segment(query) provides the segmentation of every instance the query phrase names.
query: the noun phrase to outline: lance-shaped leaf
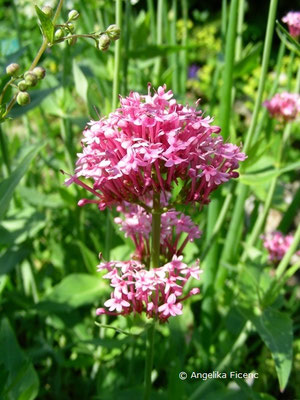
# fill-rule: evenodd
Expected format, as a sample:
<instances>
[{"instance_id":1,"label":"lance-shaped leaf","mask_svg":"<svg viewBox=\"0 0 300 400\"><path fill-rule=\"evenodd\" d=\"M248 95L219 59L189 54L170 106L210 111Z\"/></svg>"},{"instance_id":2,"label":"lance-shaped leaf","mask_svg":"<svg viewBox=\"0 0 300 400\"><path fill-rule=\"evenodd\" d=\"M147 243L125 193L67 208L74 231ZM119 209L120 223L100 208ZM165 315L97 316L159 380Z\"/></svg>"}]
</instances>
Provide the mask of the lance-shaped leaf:
<instances>
[{"instance_id":1,"label":"lance-shaped leaf","mask_svg":"<svg viewBox=\"0 0 300 400\"><path fill-rule=\"evenodd\" d=\"M42 33L49 43L53 43L54 33L54 26L50 17L43 12L38 6L35 6L35 9L40 22Z\"/></svg>"}]
</instances>

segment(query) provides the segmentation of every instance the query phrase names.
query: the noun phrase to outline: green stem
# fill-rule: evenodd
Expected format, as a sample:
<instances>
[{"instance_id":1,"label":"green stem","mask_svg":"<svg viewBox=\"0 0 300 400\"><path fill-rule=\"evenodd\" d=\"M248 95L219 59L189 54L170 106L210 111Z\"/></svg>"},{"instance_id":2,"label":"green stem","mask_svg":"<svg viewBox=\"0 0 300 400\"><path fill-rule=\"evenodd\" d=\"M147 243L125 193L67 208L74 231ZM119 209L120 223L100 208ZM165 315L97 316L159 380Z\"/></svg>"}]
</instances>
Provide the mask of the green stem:
<instances>
[{"instance_id":1,"label":"green stem","mask_svg":"<svg viewBox=\"0 0 300 400\"><path fill-rule=\"evenodd\" d=\"M151 38L151 42L153 45L156 41L156 29L155 14L153 0L147 0L147 6L150 16L150 26Z\"/></svg>"},{"instance_id":2,"label":"green stem","mask_svg":"<svg viewBox=\"0 0 300 400\"><path fill-rule=\"evenodd\" d=\"M119 99L120 77L120 72L121 50L121 39L120 39L116 41L115 46L115 53L114 68L113 89L112 108L114 111L117 107ZM116 0L116 24L121 30L122 24L122 0Z\"/></svg>"},{"instance_id":3,"label":"green stem","mask_svg":"<svg viewBox=\"0 0 300 400\"><path fill-rule=\"evenodd\" d=\"M247 249L250 249L255 243L258 238L266 220L271 204L275 190L278 178L278 175L272 179L271 184L268 191L266 200L265 202L263 211L259 213L259 215L256 221L252 231L247 242L247 247L243 253L241 258L242 262L246 261L248 254ZM276 168L280 169L280 165L282 158L284 147L290 135L291 129L291 124L287 124L284 131L281 143L280 144L276 162Z\"/></svg>"},{"instance_id":4,"label":"green stem","mask_svg":"<svg viewBox=\"0 0 300 400\"><path fill-rule=\"evenodd\" d=\"M187 46L188 24L188 2L187 0L183 0L181 1L182 11L183 25L182 40L181 42L182 46ZM181 61L181 73L180 77L181 89L181 93L185 93L187 77L187 50L182 50L181 53L180 57Z\"/></svg>"},{"instance_id":5,"label":"green stem","mask_svg":"<svg viewBox=\"0 0 300 400\"><path fill-rule=\"evenodd\" d=\"M285 52L285 47L286 49L284 42L281 42L276 62L275 78L269 94L268 93L268 98L272 98L276 92L277 91L280 75L283 61L283 57ZM266 107L264 107L263 110L259 123L258 123L253 136L253 141L255 144L257 140L267 119L268 119L268 111Z\"/></svg>"},{"instance_id":6,"label":"green stem","mask_svg":"<svg viewBox=\"0 0 300 400\"><path fill-rule=\"evenodd\" d=\"M236 49L235 56L235 60L238 61L241 59L242 52L242 48L243 40L242 42L243 26L244 21L245 5L245 0L239 0L238 16L237 27Z\"/></svg>"},{"instance_id":7,"label":"green stem","mask_svg":"<svg viewBox=\"0 0 300 400\"><path fill-rule=\"evenodd\" d=\"M239 0L232 0L230 7L229 24L226 36L225 59L225 65L223 73L223 81L221 97L220 102L220 124L224 138L228 138L230 131L231 110L232 106L232 97L233 75L233 69L234 63L236 42L237 26L238 10Z\"/></svg>"},{"instance_id":8,"label":"green stem","mask_svg":"<svg viewBox=\"0 0 300 400\"><path fill-rule=\"evenodd\" d=\"M172 62L172 67L173 71L172 76L172 88L175 94L178 94L179 90L179 84L178 86L179 81L178 74L178 57L176 53L175 53L171 56ZM177 43L176 33L177 13L177 0L173 0L172 5L172 17L173 17L171 25L171 43L175 46Z\"/></svg>"},{"instance_id":9,"label":"green stem","mask_svg":"<svg viewBox=\"0 0 300 400\"><path fill-rule=\"evenodd\" d=\"M48 39L44 37L42 44L28 71L35 69L33 68L35 68L46 49L48 45ZM60 13L63 4L63 0L60 0L54 16L52 22L55 26L55 23ZM17 94L15 94L11 100L7 108L6 112L4 116L6 116L10 111L16 102Z\"/></svg>"},{"instance_id":10,"label":"green stem","mask_svg":"<svg viewBox=\"0 0 300 400\"><path fill-rule=\"evenodd\" d=\"M261 104L267 74L273 35L278 0L271 0L270 3L265 42L262 65L262 70L260 78L257 97L251 122L246 138L244 146L244 150L246 153L250 145L255 129ZM244 211L244 205L249 191L248 187L239 183L237 189L238 196L237 199L230 224L223 251L221 261L226 262L232 261L236 251L235 252L236 247L234 245L239 239L237 233L242 222ZM227 274L227 269L221 268L219 271L216 284L218 288L223 287Z\"/></svg>"},{"instance_id":11,"label":"green stem","mask_svg":"<svg viewBox=\"0 0 300 400\"><path fill-rule=\"evenodd\" d=\"M122 94L127 94L128 90L128 72L129 60L130 38L131 26L132 22L131 15L131 2L127 0L126 4L125 13L124 35L123 34L124 46L123 68L123 86L122 84L123 89Z\"/></svg>"},{"instance_id":12,"label":"green stem","mask_svg":"<svg viewBox=\"0 0 300 400\"><path fill-rule=\"evenodd\" d=\"M163 18L164 0L158 0L157 13L157 27L156 38L157 36L156 44L158 45L162 45L163 41ZM160 81L161 77L160 75L161 71L161 67L162 59L160 55L156 60L155 65L154 74L156 83L158 86L161 82Z\"/></svg>"},{"instance_id":13,"label":"green stem","mask_svg":"<svg viewBox=\"0 0 300 400\"><path fill-rule=\"evenodd\" d=\"M248 332L251 326L251 322L247 321L233 345L230 350L220 363L214 368L214 370L222 372L229 366L236 352L246 341L248 337ZM195 390L189 398L189 400L193 400L204 399L203 395L207 389L214 381L213 379L207 380Z\"/></svg>"},{"instance_id":14,"label":"green stem","mask_svg":"<svg viewBox=\"0 0 300 400\"><path fill-rule=\"evenodd\" d=\"M280 279L284 273L290 262L291 258L295 253L300 242L300 224L299 224L295 233L293 242L292 243L287 252L279 264L276 270L275 274L276 278Z\"/></svg>"},{"instance_id":15,"label":"green stem","mask_svg":"<svg viewBox=\"0 0 300 400\"><path fill-rule=\"evenodd\" d=\"M8 177L11 173L11 165L9 157L9 153L6 140L6 136L4 134L2 128L0 123L0 144L3 160L6 167Z\"/></svg>"},{"instance_id":16,"label":"green stem","mask_svg":"<svg viewBox=\"0 0 300 400\"><path fill-rule=\"evenodd\" d=\"M0 96L0 105L2 104L3 98L6 92L6 91L11 84L17 79L13 77L5 84L5 87L4 85L3 89Z\"/></svg>"},{"instance_id":17,"label":"green stem","mask_svg":"<svg viewBox=\"0 0 300 400\"><path fill-rule=\"evenodd\" d=\"M120 72L121 50L121 39L118 39L115 44L114 67L113 87L112 102L112 110L115 110L117 107L119 98L120 82ZM107 209L106 216L105 243L104 242L105 253L104 255L107 261L110 257L110 252L112 239L113 227L110 218L110 213ZM115 8L116 16L116 25L122 29L122 0L116 0L116 10Z\"/></svg>"},{"instance_id":18,"label":"green stem","mask_svg":"<svg viewBox=\"0 0 300 400\"><path fill-rule=\"evenodd\" d=\"M39 61L41 57L45 51L49 43L46 37L45 36L42 44L38 52L29 69L29 70L33 70L35 68ZM52 20L53 25L55 25L61 11L63 4L63 0L60 0L58 5L54 16Z\"/></svg>"},{"instance_id":19,"label":"green stem","mask_svg":"<svg viewBox=\"0 0 300 400\"><path fill-rule=\"evenodd\" d=\"M153 364L154 352L154 345L155 327L155 323L153 320L153 323L151 327L147 330L146 347L146 354L145 375L145 385L144 400L149 400L151 395L151 376Z\"/></svg>"},{"instance_id":20,"label":"green stem","mask_svg":"<svg viewBox=\"0 0 300 400\"><path fill-rule=\"evenodd\" d=\"M160 198L160 194L154 193L153 196L152 224L152 231L151 254L151 262L152 268L159 268L160 248L160 239L161 219ZM145 375L145 383L144 400L149 400L151 393L151 376L153 363L154 347L155 323L155 319L153 319L152 326L147 330L146 352Z\"/></svg>"},{"instance_id":21,"label":"green stem","mask_svg":"<svg viewBox=\"0 0 300 400\"><path fill-rule=\"evenodd\" d=\"M207 238L205 247L200 258L202 262L206 257L209 250L214 241L216 236L222 227L229 208L233 196L231 192L229 192L224 201L222 207L215 224L211 233L207 231ZM205 271L204 269L204 273L205 275Z\"/></svg>"},{"instance_id":22,"label":"green stem","mask_svg":"<svg viewBox=\"0 0 300 400\"><path fill-rule=\"evenodd\" d=\"M236 34L239 0L232 0L230 6L229 25L226 36L225 59L225 65L223 73L223 83L220 104L220 125L221 125L224 138L228 138L230 129L229 127L231 118L232 96L233 72L236 42ZM207 237L211 236L213 230L221 207L221 203L220 192L219 196L213 200L208 209ZM219 247L216 240L215 240L210 247L205 264L207 268L211 268L215 271L218 259Z\"/></svg>"},{"instance_id":23,"label":"green stem","mask_svg":"<svg viewBox=\"0 0 300 400\"><path fill-rule=\"evenodd\" d=\"M292 83L293 69L295 61L295 52L293 51L291 51L290 56L289 64L288 66L287 77L288 82L287 83L287 91L290 91L291 89Z\"/></svg>"},{"instance_id":24,"label":"green stem","mask_svg":"<svg viewBox=\"0 0 300 400\"><path fill-rule=\"evenodd\" d=\"M225 42L227 26L227 0L222 0L222 8L221 27L221 31L222 49L223 54L225 51Z\"/></svg>"},{"instance_id":25,"label":"green stem","mask_svg":"<svg viewBox=\"0 0 300 400\"><path fill-rule=\"evenodd\" d=\"M268 69L270 55L272 44L276 14L278 0L271 0L270 5L267 26L265 41L264 51L263 52L262 69L260 77L257 95L252 118L250 126L248 131L246 137L243 150L246 154L248 149L251 144L252 139L257 123L259 113L261 106L263 95Z\"/></svg>"},{"instance_id":26,"label":"green stem","mask_svg":"<svg viewBox=\"0 0 300 400\"><path fill-rule=\"evenodd\" d=\"M153 198L152 222L152 235L151 258L151 262L152 268L158 268L159 266L160 248L160 238L161 222L160 199L160 194L158 193L159 194L154 193Z\"/></svg>"}]
</instances>

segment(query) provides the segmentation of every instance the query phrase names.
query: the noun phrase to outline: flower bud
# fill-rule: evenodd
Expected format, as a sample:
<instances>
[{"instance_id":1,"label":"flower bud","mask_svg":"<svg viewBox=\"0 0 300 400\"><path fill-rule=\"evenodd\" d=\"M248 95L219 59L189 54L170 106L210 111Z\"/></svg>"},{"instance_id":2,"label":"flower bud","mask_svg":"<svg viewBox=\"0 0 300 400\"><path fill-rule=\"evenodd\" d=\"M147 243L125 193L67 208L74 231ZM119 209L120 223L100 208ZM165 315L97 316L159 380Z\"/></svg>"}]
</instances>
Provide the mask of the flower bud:
<instances>
[{"instance_id":1,"label":"flower bud","mask_svg":"<svg viewBox=\"0 0 300 400\"><path fill-rule=\"evenodd\" d=\"M17 96L17 102L20 106L24 106L30 103L30 97L28 93L29 92L19 92Z\"/></svg>"},{"instance_id":2,"label":"flower bud","mask_svg":"<svg viewBox=\"0 0 300 400\"><path fill-rule=\"evenodd\" d=\"M20 67L19 64L15 63L11 63L13 64L9 64L6 68L6 73L11 76L16 76L18 71L19 71Z\"/></svg>"},{"instance_id":3,"label":"flower bud","mask_svg":"<svg viewBox=\"0 0 300 400\"><path fill-rule=\"evenodd\" d=\"M46 74L46 72L44 68L39 66L37 67L35 67L32 72L36 75L39 80L44 78Z\"/></svg>"},{"instance_id":4,"label":"flower bud","mask_svg":"<svg viewBox=\"0 0 300 400\"><path fill-rule=\"evenodd\" d=\"M32 87L36 85L38 81L38 78L36 74L32 71L28 71L24 74L24 78L26 83L29 87Z\"/></svg>"},{"instance_id":5,"label":"flower bud","mask_svg":"<svg viewBox=\"0 0 300 400\"><path fill-rule=\"evenodd\" d=\"M78 19L80 15L78 11L76 10L71 10L68 14L68 21L76 20Z\"/></svg>"},{"instance_id":6,"label":"flower bud","mask_svg":"<svg viewBox=\"0 0 300 400\"><path fill-rule=\"evenodd\" d=\"M77 41L77 37L73 37L67 40L67 41L70 46L71 46L75 45Z\"/></svg>"},{"instance_id":7,"label":"flower bud","mask_svg":"<svg viewBox=\"0 0 300 400\"><path fill-rule=\"evenodd\" d=\"M117 25L113 24L114 25L110 25L107 29L106 32L110 39L114 41L119 39L120 37L121 30L120 29Z\"/></svg>"},{"instance_id":8,"label":"flower bud","mask_svg":"<svg viewBox=\"0 0 300 400\"><path fill-rule=\"evenodd\" d=\"M63 29L60 28L56 30L54 36L56 40L57 40L61 39L64 35L64 33Z\"/></svg>"},{"instance_id":9,"label":"flower bud","mask_svg":"<svg viewBox=\"0 0 300 400\"><path fill-rule=\"evenodd\" d=\"M49 17L50 19L53 15L53 8L49 6L46 6L42 7L42 9L43 13Z\"/></svg>"},{"instance_id":10,"label":"flower bud","mask_svg":"<svg viewBox=\"0 0 300 400\"><path fill-rule=\"evenodd\" d=\"M18 89L23 92L27 90L28 86L25 80L23 80L19 82L18 85Z\"/></svg>"},{"instance_id":11,"label":"flower bud","mask_svg":"<svg viewBox=\"0 0 300 400\"><path fill-rule=\"evenodd\" d=\"M100 35L98 42L98 46L99 50L104 51L105 51L109 48L110 42L109 36L105 33L104 33Z\"/></svg>"},{"instance_id":12,"label":"flower bud","mask_svg":"<svg viewBox=\"0 0 300 400\"><path fill-rule=\"evenodd\" d=\"M67 27L69 31L69 32L73 33L75 31L75 27L73 23L67 23Z\"/></svg>"}]
</instances>

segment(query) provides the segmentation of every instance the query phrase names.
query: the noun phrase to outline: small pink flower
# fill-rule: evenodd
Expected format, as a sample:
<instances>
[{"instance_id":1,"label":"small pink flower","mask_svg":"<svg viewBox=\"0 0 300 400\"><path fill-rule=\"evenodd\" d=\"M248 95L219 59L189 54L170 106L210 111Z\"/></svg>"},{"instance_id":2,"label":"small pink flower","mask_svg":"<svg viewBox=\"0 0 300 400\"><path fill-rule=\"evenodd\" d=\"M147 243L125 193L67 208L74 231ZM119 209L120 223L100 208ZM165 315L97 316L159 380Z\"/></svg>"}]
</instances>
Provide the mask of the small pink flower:
<instances>
[{"instance_id":1,"label":"small pink flower","mask_svg":"<svg viewBox=\"0 0 300 400\"><path fill-rule=\"evenodd\" d=\"M300 111L300 97L298 94L294 94L286 92L282 92L284 93L277 94L270 100L265 101L263 104L268 110L271 116L272 117L277 119L280 121L286 121L284 122L292 121L296 119Z\"/></svg>"},{"instance_id":2,"label":"small pink flower","mask_svg":"<svg viewBox=\"0 0 300 400\"><path fill-rule=\"evenodd\" d=\"M290 11L292 12L288 12L288 14L282 18L282 21L288 25L290 35L296 38L300 35L300 11L294 12Z\"/></svg>"},{"instance_id":3,"label":"small pink flower","mask_svg":"<svg viewBox=\"0 0 300 400\"><path fill-rule=\"evenodd\" d=\"M171 294L168 298L166 303L165 303L161 306L158 309L159 312L163 314L164 318L165 317L180 315L182 314L182 304L176 302L176 298L175 294Z\"/></svg>"},{"instance_id":4,"label":"small pink flower","mask_svg":"<svg viewBox=\"0 0 300 400\"><path fill-rule=\"evenodd\" d=\"M108 310L110 311L114 311L115 309L118 313L122 312L124 306L125 307L130 307L130 303L125 300L122 299L122 297L116 298L118 297L112 297L112 298L108 300L103 304L110 309Z\"/></svg>"},{"instance_id":5,"label":"small pink flower","mask_svg":"<svg viewBox=\"0 0 300 400\"><path fill-rule=\"evenodd\" d=\"M289 234L287 235L283 235L280 231L276 231L269 234L265 235L262 236L264 246L268 252L269 254L269 260L271 261L278 262L283 258L285 254L289 249L294 239L293 235Z\"/></svg>"}]
</instances>

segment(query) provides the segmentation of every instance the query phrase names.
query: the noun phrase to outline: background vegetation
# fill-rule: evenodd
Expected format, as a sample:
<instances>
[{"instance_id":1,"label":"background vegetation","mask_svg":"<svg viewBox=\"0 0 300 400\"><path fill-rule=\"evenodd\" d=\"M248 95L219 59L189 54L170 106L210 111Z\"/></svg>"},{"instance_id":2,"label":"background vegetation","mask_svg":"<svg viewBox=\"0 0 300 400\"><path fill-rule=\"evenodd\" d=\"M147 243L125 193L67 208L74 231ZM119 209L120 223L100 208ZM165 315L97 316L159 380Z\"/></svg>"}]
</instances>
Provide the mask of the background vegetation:
<instances>
[{"instance_id":1,"label":"background vegetation","mask_svg":"<svg viewBox=\"0 0 300 400\"><path fill-rule=\"evenodd\" d=\"M238 183L228 183L216 193L211 204L199 213L199 209L185 209L204 232L202 238L188 245L185 251L185 262L190 263L198 257L205 272L200 283L201 294L184 306L184 314L159 327L155 340L154 399L293 400L300 398L299 277L296 273L300 260L291 260L291 253L277 269L269 263L259 235L265 230L279 228L283 233L294 232L299 225L299 155L300 133L299 124L281 124L270 119L261 103L277 91L299 91L299 54L282 43L275 32L263 87L259 85L264 72L261 64L270 2L231 1L218 2L149 0L134 2L124 1L121 28L120 94L125 95L133 89L145 94L149 80L155 86L166 83L180 102L193 104L200 96L205 115L215 115L215 123L221 126L225 138L235 143L246 143L248 157ZM144 320L101 317L101 323L124 330L132 335L95 325L95 311L109 295L109 286L96 271L99 251L113 259L128 259L134 247L112 223L116 211L101 212L91 205L81 208L76 203L85 195L80 188L73 186L66 188L61 170L73 172L83 128L88 121L110 113L113 107L114 43L105 53L98 50L92 40L80 39L73 47L64 42L47 49L40 63L47 71L47 76L38 86L30 91L31 103L23 108L16 104L0 128L1 164L0 204L0 397L6 400L53 399L141 399L145 350ZM12 62L18 62L24 72L28 69L42 41L32 1L0 1L0 47L1 89L7 81L5 67ZM65 1L60 20L65 21L69 10L76 8L81 16L76 22L76 34L103 31L115 21L115 1ZM179 380L179 371L211 372L215 370L223 371L258 372L260 378L248 383L242 380ZM276 18L280 20L297 3L280 1L277 10L272 1ZM14 88L6 93L5 102L14 94ZM237 35L234 28L234 6L236 11ZM284 144L283 158L277 157ZM261 89L261 102L255 104Z\"/></svg>"}]
</instances>

